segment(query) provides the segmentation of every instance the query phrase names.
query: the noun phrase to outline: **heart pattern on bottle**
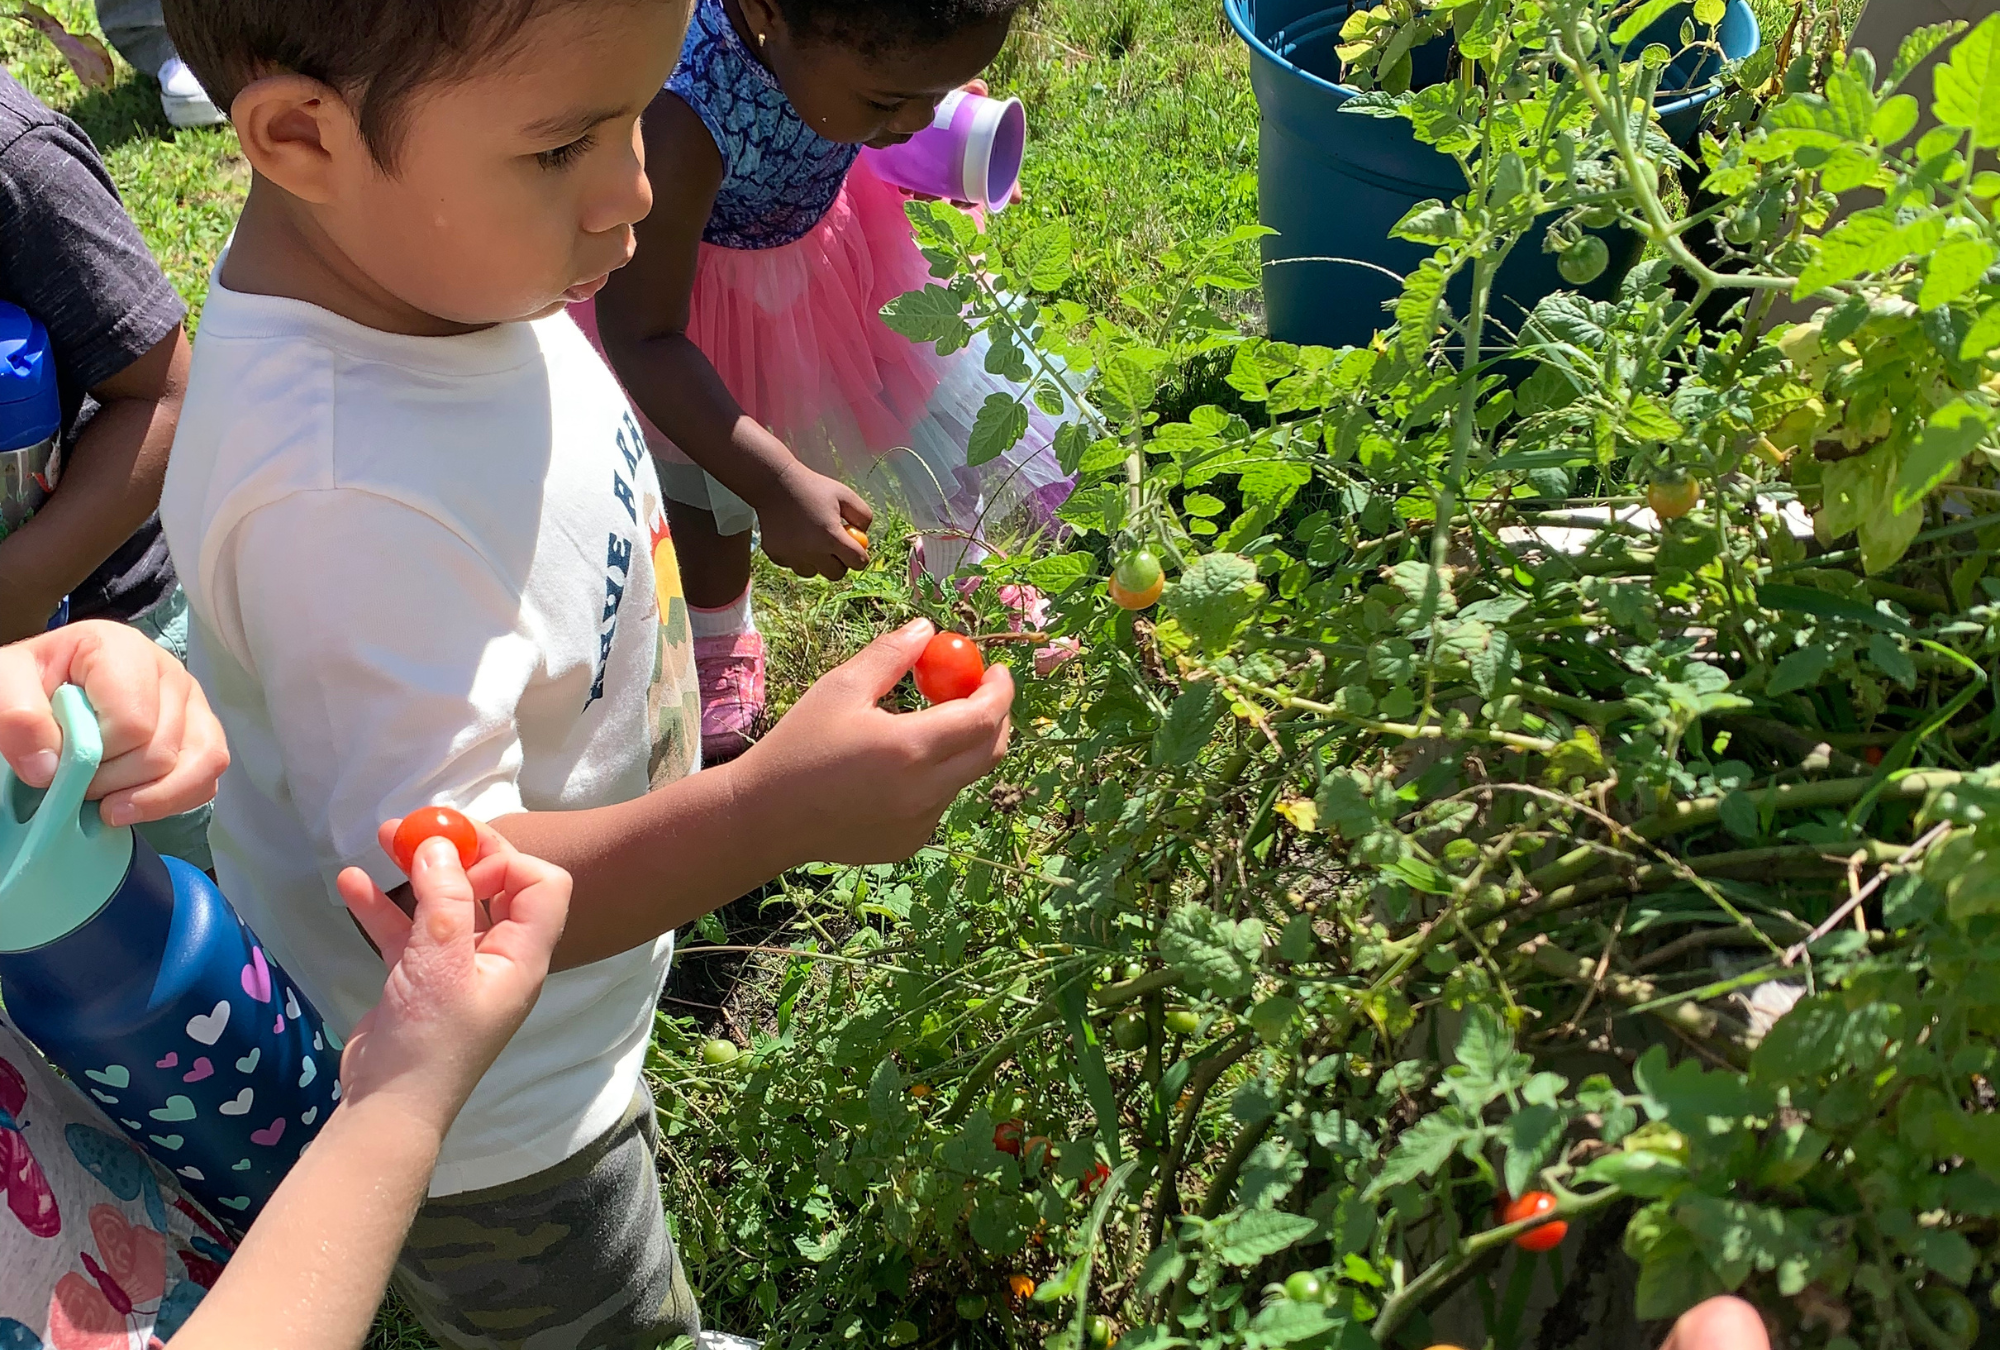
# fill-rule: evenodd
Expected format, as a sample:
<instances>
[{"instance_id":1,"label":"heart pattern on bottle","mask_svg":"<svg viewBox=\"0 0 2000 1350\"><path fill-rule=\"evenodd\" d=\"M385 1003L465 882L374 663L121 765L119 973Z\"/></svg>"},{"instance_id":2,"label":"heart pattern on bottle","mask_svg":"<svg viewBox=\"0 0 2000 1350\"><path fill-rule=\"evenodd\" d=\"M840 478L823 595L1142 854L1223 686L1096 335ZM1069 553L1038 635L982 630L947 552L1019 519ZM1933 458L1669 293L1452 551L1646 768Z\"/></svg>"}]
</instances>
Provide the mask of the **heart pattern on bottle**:
<instances>
[{"instance_id":1,"label":"heart pattern on bottle","mask_svg":"<svg viewBox=\"0 0 2000 1350\"><path fill-rule=\"evenodd\" d=\"M112 1064L101 1070L86 1070L86 1077L113 1089L126 1089L130 1083L130 1071L121 1065Z\"/></svg>"},{"instance_id":2,"label":"heart pattern on bottle","mask_svg":"<svg viewBox=\"0 0 2000 1350\"><path fill-rule=\"evenodd\" d=\"M285 1134L286 1120L280 1116L264 1129L252 1132L250 1137L252 1142L264 1147L275 1147Z\"/></svg>"},{"instance_id":3,"label":"heart pattern on bottle","mask_svg":"<svg viewBox=\"0 0 2000 1350\"><path fill-rule=\"evenodd\" d=\"M241 971L240 980L245 993L259 1003L269 1003L272 997L272 983L269 967L261 948L253 947L250 963L245 965Z\"/></svg>"},{"instance_id":4,"label":"heart pattern on bottle","mask_svg":"<svg viewBox=\"0 0 2000 1350\"><path fill-rule=\"evenodd\" d=\"M315 1079L317 1075L316 1062L308 1055L304 1059L298 1084L300 1088L308 1087Z\"/></svg>"},{"instance_id":5,"label":"heart pattern on bottle","mask_svg":"<svg viewBox=\"0 0 2000 1350\"><path fill-rule=\"evenodd\" d=\"M209 1013L196 1015L189 1020L185 1029L190 1038L205 1046L214 1046L226 1030L230 1017L230 1004L225 1000L219 1000Z\"/></svg>"},{"instance_id":6,"label":"heart pattern on bottle","mask_svg":"<svg viewBox=\"0 0 2000 1350\"><path fill-rule=\"evenodd\" d=\"M247 1075L254 1072L261 1058L261 1047L253 1047L247 1055L236 1060L235 1067L238 1072Z\"/></svg>"},{"instance_id":7,"label":"heart pattern on bottle","mask_svg":"<svg viewBox=\"0 0 2000 1350\"><path fill-rule=\"evenodd\" d=\"M194 1062L188 1073L183 1076L183 1082L191 1084L200 1082L212 1076L215 1071L211 1061L205 1057L198 1057Z\"/></svg>"},{"instance_id":8,"label":"heart pattern on bottle","mask_svg":"<svg viewBox=\"0 0 2000 1350\"><path fill-rule=\"evenodd\" d=\"M166 1055L157 1061L155 1067L164 1070L170 1070L178 1066L178 1053L170 1050Z\"/></svg>"},{"instance_id":9,"label":"heart pattern on bottle","mask_svg":"<svg viewBox=\"0 0 2000 1350\"><path fill-rule=\"evenodd\" d=\"M148 1113L153 1119L167 1123L176 1123L195 1119L197 1115L194 1105L190 1099L183 1095L176 1094L169 1097L163 1107L152 1110Z\"/></svg>"},{"instance_id":10,"label":"heart pattern on bottle","mask_svg":"<svg viewBox=\"0 0 2000 1350\"><path fill-rule=\"evenodd\" d=\"M223 1103L217 1108L221 1114L227 1116L240 1116L248 1114L253 1105L254 1093L253 1088L245 1087L231 1100Z\"/></svg>"}]
</instances>

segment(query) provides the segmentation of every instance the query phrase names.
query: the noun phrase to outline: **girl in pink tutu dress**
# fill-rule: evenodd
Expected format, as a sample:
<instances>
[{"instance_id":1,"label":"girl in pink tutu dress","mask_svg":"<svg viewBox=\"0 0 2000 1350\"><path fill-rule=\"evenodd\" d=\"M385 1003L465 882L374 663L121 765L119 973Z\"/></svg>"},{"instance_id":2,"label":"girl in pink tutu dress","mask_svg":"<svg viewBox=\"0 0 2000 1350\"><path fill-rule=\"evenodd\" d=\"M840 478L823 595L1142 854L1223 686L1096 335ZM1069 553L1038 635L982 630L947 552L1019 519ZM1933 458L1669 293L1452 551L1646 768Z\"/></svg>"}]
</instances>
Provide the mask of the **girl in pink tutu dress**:
<instances>
[{"instance_id":1,"label":"girl in pink tutu dress","mask_svg":"<svg viewBox=\"0 0 2000 1350\"><path fill-rule=\"evenodd\" d=\"M648 172L659 190L652 213L638 228L637 255L576 318L601 345L649 424L694 625L705 758L724 760L745 748L764 706L764 650L749 609L752 526L772 560L800 574L838 578L867 560L848 528L870 525L868 498L896 500L921 532L924 567L941 578L981 552L976 539L1005 515L1045 521L1072 486L1051 449L1057 424L1030 403L1031 428L1013 450L975 468L965 462L974 420L989 394L1024 392L986 370L984 338L946 358L891 331L878 315L883 304L931 279L898 193L870 172L859 147L898 143L930 124L937 103L994 59L1022 0L696 0L678 68L644 120Z\"/></svg>"}]
</instances>

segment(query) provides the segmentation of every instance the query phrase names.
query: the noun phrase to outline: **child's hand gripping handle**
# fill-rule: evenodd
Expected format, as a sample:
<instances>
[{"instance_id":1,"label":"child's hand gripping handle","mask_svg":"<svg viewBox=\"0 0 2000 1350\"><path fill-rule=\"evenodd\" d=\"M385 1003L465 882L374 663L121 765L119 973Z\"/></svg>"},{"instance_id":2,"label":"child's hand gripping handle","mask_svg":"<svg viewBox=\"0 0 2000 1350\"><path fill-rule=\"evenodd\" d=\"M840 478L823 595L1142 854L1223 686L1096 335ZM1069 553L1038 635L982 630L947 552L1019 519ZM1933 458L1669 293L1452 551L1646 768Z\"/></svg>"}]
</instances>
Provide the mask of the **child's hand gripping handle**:
<instances>
[{"instance_id":1,"label":"child's hand gripping handle","mask_svg":"<svg viewBox=\"0 0 2000 1350\"><path fill-rule=\"evenodd\" d=\"M85 809L86 795L103 758L103 743L96 717L82 690L65 683L52 695L51 708L62 733L62 747L53 780L44 791L28 786L0 762L0 952L28 951L59 939L87 922L116 891L131 861L131 832L104 826L97 811Z\"/></svg>"}]
</instances>

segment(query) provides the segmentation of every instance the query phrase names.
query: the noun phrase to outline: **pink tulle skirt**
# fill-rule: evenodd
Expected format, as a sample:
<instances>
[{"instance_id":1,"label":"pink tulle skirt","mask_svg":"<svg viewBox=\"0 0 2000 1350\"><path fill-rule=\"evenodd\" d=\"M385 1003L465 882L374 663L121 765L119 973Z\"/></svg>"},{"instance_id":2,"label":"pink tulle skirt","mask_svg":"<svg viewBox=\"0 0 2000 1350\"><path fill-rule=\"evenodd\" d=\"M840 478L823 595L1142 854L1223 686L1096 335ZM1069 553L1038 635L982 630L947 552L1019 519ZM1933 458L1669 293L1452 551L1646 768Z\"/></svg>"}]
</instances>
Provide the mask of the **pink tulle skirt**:
<instances>
[{"instance_id":1,"label":"pink tulle skirt","mask_svg":"<svg viewBox=\"0 0 2000 1350\"><path fill-rule=\"evenodd\" d=\"M885 303L932 280L904 210L904 196L877 178L862 159L851 169L836 203L806 236L788 245L755 251L701 244L687 330L743 408L817 471L844 479L870 498L891 497L925 533L984 536L998 520L1026 513L1034 525L1044 523L1072 486L1052 451L1057 422L1030 403L1029 431L1011 451L975 468L966 464L967 447L980 406L994 392L1026 399L1026 391L987 370L985 336L947 357L895 333L879 316ZM668 496L711 509L725 534L748 528L755 516L727 488L705 475L648 423ZM592 305L572 309L585 331L597 341Z\"/></svg>"}]
</instances>

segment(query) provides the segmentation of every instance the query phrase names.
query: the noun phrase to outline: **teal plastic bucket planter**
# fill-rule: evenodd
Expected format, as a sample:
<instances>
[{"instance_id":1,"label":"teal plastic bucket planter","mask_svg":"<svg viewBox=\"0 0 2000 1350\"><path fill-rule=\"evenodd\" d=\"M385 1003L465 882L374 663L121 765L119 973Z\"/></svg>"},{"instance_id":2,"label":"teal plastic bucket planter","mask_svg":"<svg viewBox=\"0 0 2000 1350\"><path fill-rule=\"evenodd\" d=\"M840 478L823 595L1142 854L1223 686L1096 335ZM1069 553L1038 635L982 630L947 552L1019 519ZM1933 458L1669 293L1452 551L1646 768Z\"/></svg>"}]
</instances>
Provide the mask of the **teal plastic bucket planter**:
<instances>
[{"instance_id":1,"label":"teal plastic bucket planter","mask_svg":"<svg viewBox=\"0 0 2000 1350\"><path fill-rule=\"evenodd\" d=\"M1342 106L1360 91L1339 83L1338 33L1353 5L1315 0L1224 0L1227 18L1251 50L1251 80L1262 114L1259 156L1260 219L1277 233L1263 240L1265 302L1269 335L1277 340L1335 346L1365 344L1389 319L1382 306L1400 293L1399 277L1414 269L1431 249L1389 237L1389 231L1417 202L1430 198L1450 201L1467 186L1454 161L1416 140L1406 119L1343 114ZM1685 55L1663 75L1657 107L1664 133L1681 145L1691 142L1720 91L1718 58L1707 52ZM1496 279L1495 318L1511 327L1541 298L1564 287L1554 256L1541 251L1538 232L1519 243ZM1739 60L1755 52L1762 38L1747 0L1731 0L1716 36L1728 60ZM1639 240L1630 234L1606 233L1613 262L1583 293L1607 297L1640 254ZM1448 47L1440 41L1413 53L1415 84L1443 79ZM1635 48L1657 40L1674 46L1685 11L1674 11L1635 41Z\"/></svg>"}]
</instances>

